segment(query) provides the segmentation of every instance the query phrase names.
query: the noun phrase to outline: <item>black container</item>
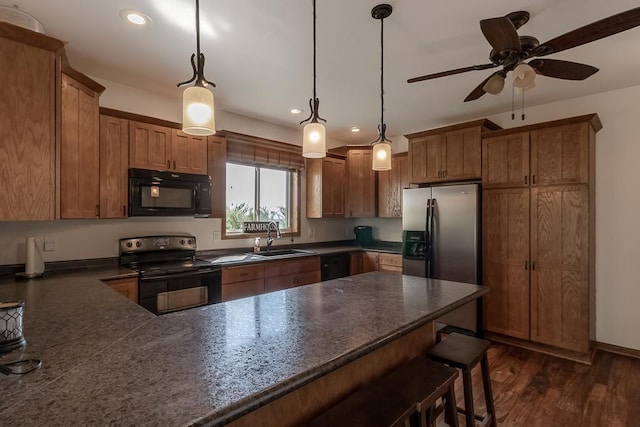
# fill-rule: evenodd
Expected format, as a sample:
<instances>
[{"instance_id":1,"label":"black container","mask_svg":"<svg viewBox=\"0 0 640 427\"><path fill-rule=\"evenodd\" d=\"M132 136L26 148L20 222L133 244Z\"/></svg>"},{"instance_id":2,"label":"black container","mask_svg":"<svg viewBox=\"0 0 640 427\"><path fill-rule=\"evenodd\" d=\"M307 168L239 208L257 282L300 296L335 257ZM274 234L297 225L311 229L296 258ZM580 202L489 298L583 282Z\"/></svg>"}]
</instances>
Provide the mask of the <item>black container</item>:
<instances>
[{"instance_id":1,"label":"black container","mask_svg":"<svg viewBox=\"0 0 640 427\"><path fill-rule=\"evenodd\" d=\"M354 226L354 231L356 238L356 240L360 245L365 246L371 245L374 241L372 231L372 226Z\"/></svg>"}]
</instances>

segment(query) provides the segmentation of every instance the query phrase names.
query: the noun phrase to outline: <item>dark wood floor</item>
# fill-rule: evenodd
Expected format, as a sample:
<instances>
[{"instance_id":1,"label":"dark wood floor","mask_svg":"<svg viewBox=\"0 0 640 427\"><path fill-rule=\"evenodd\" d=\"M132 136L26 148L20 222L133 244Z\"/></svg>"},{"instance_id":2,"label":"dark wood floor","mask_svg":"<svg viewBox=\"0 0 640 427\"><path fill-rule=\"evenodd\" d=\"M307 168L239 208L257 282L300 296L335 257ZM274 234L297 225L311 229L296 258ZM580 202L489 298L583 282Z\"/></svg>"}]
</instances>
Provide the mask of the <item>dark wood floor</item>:
<instances>
[{"instance_id":1,"label":"dark wood floor","mask_svg":"<svg viewBox=\"0 0 640 427\"><path fill-rule=\"evenodd\" d=\"M573 427L604 426L608 427L625 426L632 427L640 426L640 360L599 351L592 366L585 365L530 351L500 344L492 344L488 354L498 422L499 426L552 426ZM477 412L484 413L485 407L479 366L474 368L473 377L474 402ZM456 390L458 406L463 406L462 383L458 380ZM440 419L437 426L445 426L444 421ZM463 427L464 419L461 415L460 422Z\"/></svg>"}]
</instances>

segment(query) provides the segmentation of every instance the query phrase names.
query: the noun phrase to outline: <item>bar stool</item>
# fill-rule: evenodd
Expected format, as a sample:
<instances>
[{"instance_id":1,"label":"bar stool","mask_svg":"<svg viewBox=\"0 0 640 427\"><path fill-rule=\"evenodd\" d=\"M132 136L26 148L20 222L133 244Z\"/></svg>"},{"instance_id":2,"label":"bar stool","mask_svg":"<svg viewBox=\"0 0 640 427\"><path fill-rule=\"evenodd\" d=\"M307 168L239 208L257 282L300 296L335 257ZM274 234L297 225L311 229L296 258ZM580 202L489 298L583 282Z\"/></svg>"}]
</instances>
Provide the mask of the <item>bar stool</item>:
<instances>
[{"instance_id":1,"label":"bar stool","mask_svg":"<svg viewBox=\"0 0 640 427\"><path fill-rule=\"evenodd\" d=\"M456 370L434 362L420 356L397 368L378 380L364 386L304 425L311 427L333 427L348 426L387 427L426 426L438 399L442 398L447 412L453 421L451 425L457 427L457 423L454 384L458 374Z\"/></svg>"},{"instance_id":2,"label":"bar stool","mask_svg":"<svg viewBox=\"0 0 640 427\"><path fill-rule=\"evenodd\" d=\"M465 410L457 409L464 413L467 427L474 427L476 418L481 421L481 426L497 426L487 355L487 350L490 345L489 341L457 333L451 333L445 339L428 350L427 355L430 359L461 370L463 382ZM471 371L479 362L481 363L482 377L487 413L484 417L477 416L474 411Z\"/></svg>"}]
</instances>

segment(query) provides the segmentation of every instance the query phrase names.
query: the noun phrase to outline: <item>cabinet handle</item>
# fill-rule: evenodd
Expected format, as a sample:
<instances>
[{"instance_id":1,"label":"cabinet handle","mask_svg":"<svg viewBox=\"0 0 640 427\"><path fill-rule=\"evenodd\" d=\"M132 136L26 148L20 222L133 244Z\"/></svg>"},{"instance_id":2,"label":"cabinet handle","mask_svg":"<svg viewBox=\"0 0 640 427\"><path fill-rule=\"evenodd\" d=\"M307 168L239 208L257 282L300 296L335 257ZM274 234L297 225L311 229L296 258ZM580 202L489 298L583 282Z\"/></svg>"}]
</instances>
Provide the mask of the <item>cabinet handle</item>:
<instances>
[{"instance_id":1,"label":"cabinet handle","mask_svg":"<svg viewBox=\"0 0 640 427\"><path fill-rule=\"evenodd\" d=\"M438 175L437 176L439 180L441 177L441 171L438 171Z\"/></svg>"},{"instance_id":2,"label":"cabinet handle","mask_svg":"<svg viewBox=\"0 0 640 427\"><path fill-rule=\"evenodd\" d=\"M244 277L244 276L248 276L249 273L247 272L243 272L239 274L239 276Z\"/></svg>"},{"instance_id":3,"label":"cabinet handle","mask_svg":"<svg viewBox=\"0 0 640 427\"><path fill-rule=\"evenodd\" d=\"M175 171L176 167L176 162L174 159L173 164L173 168Z\"/></svg>"},{"instance_id":4,"label":"cabinet handle","mask_svg":"<svg viewBox=\"0 0 640 427\"><path fill-rule=\"evenodd\" d=\"M99 205L96 205L95 208L95 216L98 217L100 212L99 207Z\"/></svg>"},{"instance_id":5,"label":"cabinet handle","mask_svg":"<svg viewBox=\"0 0 640 427\"><path fill-rule=\"evenodd\" d=\"M524 179L524 184L527 185L528 183L528 176L525 176Z\"/></svg>"},{"instance_id":6,"label":"cabinet handle","mask_svg":"<svg viewBox=\"0 0 640 427\"><path fill-rule=\"evenodd\" d=\"M167 160L167 169L170 169L171 168L170 161L171 160Z\"/></svg>"},{"instance_id":7,"label":"cabinet handle","mask_svg":"<svg viewBox=\"0 0 640 427\"><path fill-rule=\"evenodd\" d=\"M536 184L536 175L534 175L536 174L532 175L532 183L535 184Z\"/></svg>"},{"instance_id":8,"label":"cabinet handle","mask_svg":"<svg viewBox=\"0 0 640 427\"><path fill-rule=\"evenodd\" d=\"M536 261L532 262L532 270L535 270L536 262L534 262Z\"/></svg>"},{"instance_id":9,"label":"cabinet handle","mask_svg":"<svg viewBox=\"0 0 640 427\"><path fill-rule=\"evenodd\" d=\"M525 261L524 266L525 270L526 270L530 269L528 267L528 261Z\"/></svg>"},{"instance_id":10,"label":"cabinet handle","mask_svg":"<svg viewBox=\"0 0 640 427\"><path fill-rule=\"evenodd\" d=\"M445 169L443 172L443 176L441 177L446 178L447 172Z\"/></svg>"}]
</instances>

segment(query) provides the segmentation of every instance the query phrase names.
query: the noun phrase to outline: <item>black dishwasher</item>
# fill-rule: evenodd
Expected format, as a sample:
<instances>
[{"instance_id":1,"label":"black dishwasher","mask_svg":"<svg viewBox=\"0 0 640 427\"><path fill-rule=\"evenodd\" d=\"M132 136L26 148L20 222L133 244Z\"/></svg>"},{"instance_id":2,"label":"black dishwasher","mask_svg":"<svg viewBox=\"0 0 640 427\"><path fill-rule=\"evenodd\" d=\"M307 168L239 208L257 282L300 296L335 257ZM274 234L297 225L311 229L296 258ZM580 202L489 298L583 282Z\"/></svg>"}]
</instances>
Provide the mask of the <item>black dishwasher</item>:
<instances>
[{"instance_id":1,"label":"black dishwasher","mask_svg":"<svg viewBox=\"0 0 640 427\"><path fill-rule=\"evenodd\" d=\"M339 253L341 254L325 255L321 256L321 280L324 281L349 276L350 270L350 253Z\"/></svg>"}]
</instances>

